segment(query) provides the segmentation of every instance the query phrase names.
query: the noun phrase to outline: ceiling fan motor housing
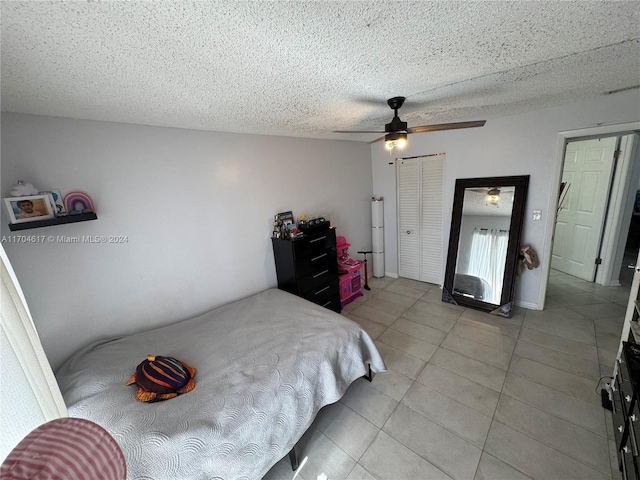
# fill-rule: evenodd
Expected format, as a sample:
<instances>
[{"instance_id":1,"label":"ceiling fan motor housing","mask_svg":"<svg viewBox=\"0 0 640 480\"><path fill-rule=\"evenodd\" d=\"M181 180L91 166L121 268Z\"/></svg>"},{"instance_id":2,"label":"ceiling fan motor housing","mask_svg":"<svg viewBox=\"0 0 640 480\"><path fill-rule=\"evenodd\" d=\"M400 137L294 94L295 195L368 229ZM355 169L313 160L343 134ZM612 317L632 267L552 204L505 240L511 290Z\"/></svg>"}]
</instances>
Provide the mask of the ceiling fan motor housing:
<instances>
[{"instance_id":1,"label":"ceiling fan motor housing","mask_svg":"<svg viewBox=\"0 0 640 480\"><path fill-rule=\"evenodd\" d=\"M389 133L402 131L406 131L407 129L407 122L403 122L398 116L395 116L390 123L386 124L385 125L385 132Z\"/></svg>"},{"instance_id":2,"label":"ceiling fan motor housing","mask_svg":"<svg viewBox=\"0 0 640 480\"><path fill-rule=\"evenodd\" d=\"M391 122L385 125L385 132L390 133L398 132L407 130L407 122L402 122L398 115L398 111L402 106L405 100L405 97L392 97L387 102L390 108L394 110L394 116Z\"/></svg>"}]
</instances>

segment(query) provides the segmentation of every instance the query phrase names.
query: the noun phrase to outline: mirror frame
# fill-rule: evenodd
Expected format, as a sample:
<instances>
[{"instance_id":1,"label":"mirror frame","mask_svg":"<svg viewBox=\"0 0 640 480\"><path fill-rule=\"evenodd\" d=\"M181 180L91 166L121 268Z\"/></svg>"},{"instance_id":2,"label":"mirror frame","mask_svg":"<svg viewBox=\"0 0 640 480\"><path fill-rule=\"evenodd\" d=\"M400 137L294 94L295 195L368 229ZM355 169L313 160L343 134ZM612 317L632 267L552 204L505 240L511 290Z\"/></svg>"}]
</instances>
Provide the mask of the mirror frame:
<instances>
[{"instance_id":1,"label":"mirror frame","mask_svg":"<svg viewBox=\"0 0 640 480\"><path fill-rule=\"evenodd\" d=\"M442 301L475 309L506 317L511 317L521 235L525 211L525 204L528 191L529 175L523 176L512 176L458 179L456 180L446 269L442 297ZM511 218L502 293L500 305L485 302L453 293L453 286L458 254L459 238L461 228L464 193L466 188L497 187L506 187L514 185L515 189Z\"/></svg>"}]
</instances>

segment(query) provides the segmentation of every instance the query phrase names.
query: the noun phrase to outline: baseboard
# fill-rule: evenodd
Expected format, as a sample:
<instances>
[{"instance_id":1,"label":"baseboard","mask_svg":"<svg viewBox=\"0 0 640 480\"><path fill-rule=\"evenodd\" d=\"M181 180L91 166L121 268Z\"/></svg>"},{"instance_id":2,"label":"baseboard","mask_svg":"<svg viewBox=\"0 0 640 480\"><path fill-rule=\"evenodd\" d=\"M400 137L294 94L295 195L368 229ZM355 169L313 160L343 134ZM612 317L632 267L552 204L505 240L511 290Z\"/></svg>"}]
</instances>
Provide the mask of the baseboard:
<instances>
[{"instance_id":1,"label":"baseboard","mask_svg":"<svg viewBox=\"0 0 640 480\"><path fill-rule=\"evenodd\" d=\"M395 273L385 272L385 277L396 278L396 279L399 278L398 274Z\"/></svg>"},{"instance_id":2,"label":"baseboard","mask_svg":"<svg viewBox=\"0 0 640 480\"><path fill-rule=\"evenodd\" d=\"M537 310L539 309L537 303L533 303L520 301L516 301L515 304L516 306L528 309Z\"/></svg>"}]
</instances>

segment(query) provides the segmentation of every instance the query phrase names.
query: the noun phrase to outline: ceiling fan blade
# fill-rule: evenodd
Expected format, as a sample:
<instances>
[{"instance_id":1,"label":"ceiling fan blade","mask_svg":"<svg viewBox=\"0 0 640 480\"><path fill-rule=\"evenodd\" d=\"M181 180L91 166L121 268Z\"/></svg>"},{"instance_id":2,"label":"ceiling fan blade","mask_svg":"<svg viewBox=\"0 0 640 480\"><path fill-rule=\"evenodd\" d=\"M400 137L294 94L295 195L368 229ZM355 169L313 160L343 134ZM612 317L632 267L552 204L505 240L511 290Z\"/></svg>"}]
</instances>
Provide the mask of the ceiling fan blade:
<instances>
[{"instance_id":1,"label":"ceiling fan blade","mask_svg":"<svg viewBox=\"0 0 640 480\"><path fill-rule=\"evenodd\" d=\"M381 141L385 139L385 136L382 137L367 143L371 144ZM381 132L379 133L383 133L385 132Z\"/></svg>"},{"instance_id":2,"label":"ceiling fan blade","mask_svg":"<svg viewBox=\"0 0 640 480\"><path fill-rule=\"evenodd\" d=\"M436 131L456 129L479 127L484 126L486 122L485 120L478 121L460 122L440 124L428 125L413 127L407 129L407 133L422 133Z\"/></svg>"},{"instance_id":3,"label":"ceiling fan blade","mask_svg":"<svg viewBox=\"0 0 640 480\"><path fill-rule=\"evenodd\" d=\"M382 133L386 133L383 131L332 131L332 133L375 133L379 134Z\"/></svg>"}]
</instances>

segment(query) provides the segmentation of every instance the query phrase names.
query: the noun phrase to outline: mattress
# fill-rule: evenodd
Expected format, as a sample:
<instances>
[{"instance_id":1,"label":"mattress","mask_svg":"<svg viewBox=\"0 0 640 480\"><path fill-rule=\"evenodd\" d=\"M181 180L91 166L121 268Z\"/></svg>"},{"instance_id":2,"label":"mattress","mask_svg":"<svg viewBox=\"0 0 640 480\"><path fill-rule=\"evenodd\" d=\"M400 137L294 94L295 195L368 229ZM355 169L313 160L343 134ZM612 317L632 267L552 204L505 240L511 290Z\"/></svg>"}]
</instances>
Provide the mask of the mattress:
<instances>
[{"instance_id":1,"label":"mattress","mask_svg":"<svg viewBox=\"0 0 640 480\"><path fill-rule=\"evenodd\" d=\"M366 373L368 363L374 372L384 372L386 367L371 338L355 322L281 290L271 289L216 309L198 317L153 330L93 344L73 354L56 373L70 416L90 419L103 427L119 442L126 459L129 479L261 479L272 466L287 454L311 424L321 407L338 401L352 382ZM136 387L123 385L147 354L175 357L196 368L196 389L162 403L140 403L134 397Z\"/></svg>"},{"instance_id":2,"label":"mattress","mask_svg":"<svg viewBox=\"0 0 640 480\"><path fill-rule=\"evenodd\" d=\"M464 274L457 274L456 272L454 279L454 293L480 300L488 301L491 297L491 286L482 278Z\"/></svg>"}]
</instances>

